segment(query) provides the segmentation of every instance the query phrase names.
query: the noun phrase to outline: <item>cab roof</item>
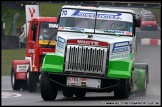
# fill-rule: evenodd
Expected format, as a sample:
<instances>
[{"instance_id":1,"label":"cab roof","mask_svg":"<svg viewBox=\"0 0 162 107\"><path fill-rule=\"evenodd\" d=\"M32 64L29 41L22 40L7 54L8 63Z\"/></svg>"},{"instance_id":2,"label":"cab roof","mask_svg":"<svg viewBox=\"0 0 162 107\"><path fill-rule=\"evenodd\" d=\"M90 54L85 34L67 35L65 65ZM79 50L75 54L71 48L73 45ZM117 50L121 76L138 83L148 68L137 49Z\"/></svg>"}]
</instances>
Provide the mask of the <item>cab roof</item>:
<instances>
[{"instance_id":1,"label":"cab roof","mask_svg":"<svg viewBox=\"0 0 162 107\"><path fill-rule=\"evenodd\" d=\"M108 11L121 12L126 12L130 13L135 14L133 10L129 10L127 9L128 10L124 9L119 8L121 9L117 8L113 8L105 7L101 7L87 6L79 6L81 5L75 6L69 5L65 5L61 8L63 9L64 8L77 9L85 9L89 10L87 9L91 10L95 10Z\"/></svg>"},{"instance_id":2,"label":"cab roof","mask_svg":"<svg viewBox=\"0 0 162 107\"><path fill-rule=\"evenodd\" d=\"M31 21L35 21L48 22L57 22L57 17L35 17L31 19Z\"/></svg>"}]
</instances>

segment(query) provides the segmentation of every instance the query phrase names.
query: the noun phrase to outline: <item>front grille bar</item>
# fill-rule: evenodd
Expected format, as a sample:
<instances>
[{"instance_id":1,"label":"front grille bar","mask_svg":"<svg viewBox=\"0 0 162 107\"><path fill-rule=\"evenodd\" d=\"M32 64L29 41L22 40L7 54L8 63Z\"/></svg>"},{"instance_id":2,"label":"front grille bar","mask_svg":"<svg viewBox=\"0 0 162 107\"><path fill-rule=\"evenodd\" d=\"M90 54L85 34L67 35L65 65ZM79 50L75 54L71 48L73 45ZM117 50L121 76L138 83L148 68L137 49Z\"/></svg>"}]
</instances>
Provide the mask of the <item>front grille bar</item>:
<instances>
[{"instance_id":1,"label":"front grille bar","mask_svg":"<svg viewBox=\"0 0 162 107\"><path fill-rule=\"evenodd\" d=\"M90 73L105 74L106 63L107 55L107 51L108 49L104 47L97 47L87 46L71 45L67 45L67 50L65 64L65 71L70 71L81 72Z\"/></svg>"}]
</instances>

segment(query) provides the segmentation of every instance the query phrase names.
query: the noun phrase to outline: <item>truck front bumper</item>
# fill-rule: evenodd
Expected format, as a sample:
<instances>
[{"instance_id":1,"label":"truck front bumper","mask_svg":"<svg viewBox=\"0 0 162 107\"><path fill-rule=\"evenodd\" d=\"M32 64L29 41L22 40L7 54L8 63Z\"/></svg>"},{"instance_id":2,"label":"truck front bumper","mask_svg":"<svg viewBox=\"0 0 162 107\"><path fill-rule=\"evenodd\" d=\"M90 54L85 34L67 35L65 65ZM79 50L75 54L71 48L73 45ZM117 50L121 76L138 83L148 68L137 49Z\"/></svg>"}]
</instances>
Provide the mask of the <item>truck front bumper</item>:
<instances>
[{"instance_id":1,"label":"truck front bumper","mask_svg":"<svg viewBox=\"0 0 162 107\"><path fill-rule=\"evenodd\" d=\"M72 74L66 73L49 73L48 71L48 77L50 81L55 83L58 84L58 85L60 89L64 88L73 89L75 90L76 89L78 90L79 89L87 91L100 92L105 92L105 91L109 92L113 91L115 87L119 85L120 81L120 79L110 78L103 76L96 76L92 75L94 76L77 74L70 73ZM83 78L96 79L100 79L101 81L100 88L93 87L81 86L67 85L67 77L74 77Z\"/></svg>"}]
</instances>

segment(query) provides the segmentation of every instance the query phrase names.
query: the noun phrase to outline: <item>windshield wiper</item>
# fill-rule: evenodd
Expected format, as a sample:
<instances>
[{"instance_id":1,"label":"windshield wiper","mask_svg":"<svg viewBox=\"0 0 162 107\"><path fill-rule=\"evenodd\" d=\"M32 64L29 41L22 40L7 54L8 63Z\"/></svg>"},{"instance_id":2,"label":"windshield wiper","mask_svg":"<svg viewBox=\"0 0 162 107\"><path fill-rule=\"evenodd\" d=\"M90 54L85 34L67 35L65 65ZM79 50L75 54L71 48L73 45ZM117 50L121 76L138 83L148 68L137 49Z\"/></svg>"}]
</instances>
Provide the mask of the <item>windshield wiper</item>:
<instances>
[{"instance_id":1,"label":"windshield wiper","mask_svg":"<svg viewBox=\"0 0 162 107\"><path fill-rule=\"evenodd\" d=\"M55 32L49 39L49 41L47 45L47 47L48 47L52 39L56 34L58 32ZM55 40L56 42L56 39Z\"/></svg>"},{"instance_id":2,"label":"windshield wiper","mask_svg":"<svg viewBox=\"0 0 162 107\"><path fill-rule=\"evenodd\" d=\"M87 34L88 36L88 38L92 38L94 36L90 33L85 33L84 28L73 27L71 30L79 31L80 32L84 34Z\"/></svg>"},{"instance_id":3,"label":"windshield wiper","mask_svg":"<svg viewBox=\"0 0 162 107\"><path fill-rule=\"evenodd\" d=\"M75 27L71 27L70 30L73 30L78 31L85 34L84 28Z\"/></svg>"}]
</instances>

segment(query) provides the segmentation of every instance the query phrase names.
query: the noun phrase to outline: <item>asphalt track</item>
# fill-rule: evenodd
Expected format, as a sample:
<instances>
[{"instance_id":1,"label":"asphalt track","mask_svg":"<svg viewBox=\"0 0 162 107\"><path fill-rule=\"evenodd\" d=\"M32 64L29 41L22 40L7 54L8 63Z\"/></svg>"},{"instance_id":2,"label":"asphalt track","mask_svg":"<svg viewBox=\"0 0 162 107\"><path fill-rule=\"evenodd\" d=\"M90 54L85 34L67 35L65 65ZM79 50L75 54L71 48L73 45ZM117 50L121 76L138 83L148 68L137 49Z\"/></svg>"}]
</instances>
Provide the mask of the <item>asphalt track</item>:
<instances>
[{"instance_id":1,"label":"asphalt track","mask_svg":"<svg viewBox=\"0 0 162 107\"><path fill-rule=\"evenodd\" d=\"M147 38L160 39L161 41L161 30L159 27L158 31L142 31L138 28L136 28L137 40L137 52L135 62L140 63L147 63L149 66L149 84L148 84L146 96L141 96L137 94L132 94L128 99L124 100L120 100L114 99L114 95L112 91L112 93L103 93L91 92L87 92L85 98L79 98L75 97L71 98L67 98L63 97L62 92L60 91L57 96L55 101L45 101L41 98L40 89L39 91L34 93L29 93L31 92L21 90L19 91L12 90L11 86L10 77L11 76L2 76L1 83L2 83L1 94L1 105L4 106L8 106L6 105L13 106L63 106L71 106L69 105L76 106L78 105L83 106L96 106L125 105L136 105L134 106L141 105L161 105L161 45L157 46L145 45L141 45L141 39L143 38Z\"/></svg>"}]
</instances>

